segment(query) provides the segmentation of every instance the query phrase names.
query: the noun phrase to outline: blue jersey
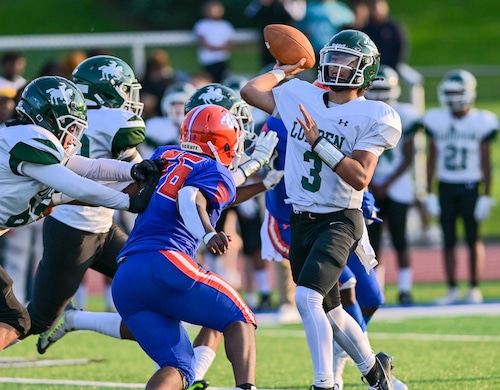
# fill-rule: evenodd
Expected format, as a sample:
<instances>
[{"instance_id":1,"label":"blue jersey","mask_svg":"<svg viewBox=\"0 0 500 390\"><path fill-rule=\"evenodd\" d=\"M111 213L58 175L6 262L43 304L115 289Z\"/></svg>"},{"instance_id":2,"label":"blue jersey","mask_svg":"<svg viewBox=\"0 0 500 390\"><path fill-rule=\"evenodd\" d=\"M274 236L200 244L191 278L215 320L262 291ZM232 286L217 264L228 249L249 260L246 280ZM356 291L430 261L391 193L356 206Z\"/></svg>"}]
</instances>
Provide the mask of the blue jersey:
<instances>
[{"instance_id":1,"label":"blue jersey","mask_svg":"<svg viewBox=\"0 0 500 390\"><path fill-rule=\"evenodd\" d=\"M118 258L137 253L161 250L173 250L182 252L193 258L200 243L187 229L177 209L177 195L179 190L185 186L197 187L208 199L209 214L212 226L215 226L223 208L234 202L236 190L235 184L228 169L218 162L206 156L182 150L177 146L163 146L156 149L151 158L164 158L166 162L161 178L146 210L138 216L129 237Z\"/></svg>"},{"instance_id":2,"label":"blue jersey","mask_svg":"<svg viewBox=\"0 0 500 390\"><path fill-rule=\"evenodd\" d=\"M265 193L266 208L273 217L280 223L284 223L289 224L292 208L291 204L286 204L285 200L287 197L284 179L273 189ZM279 139L278 143L275 150L277 153L277 158L275 159L273 168L277 170L284 170L287 135L287 131L282 121L272 116L269 116L266 123L267 129L270 130L276 131Z\"/></svg>"}]
</instances>

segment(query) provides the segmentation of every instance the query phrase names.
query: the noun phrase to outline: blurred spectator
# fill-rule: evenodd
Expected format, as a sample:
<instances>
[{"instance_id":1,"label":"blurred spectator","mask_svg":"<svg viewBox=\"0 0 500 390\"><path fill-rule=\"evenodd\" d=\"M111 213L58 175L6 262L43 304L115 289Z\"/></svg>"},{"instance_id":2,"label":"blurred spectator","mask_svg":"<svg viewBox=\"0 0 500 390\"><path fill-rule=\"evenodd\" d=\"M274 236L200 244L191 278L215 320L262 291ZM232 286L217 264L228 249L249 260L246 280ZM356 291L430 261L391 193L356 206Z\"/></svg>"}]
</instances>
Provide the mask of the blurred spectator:
<instances>
[{"instance_id":1,"label":"blurred spectator","mask_svg":"<svg viewBox=\"0 0 500 390\"><path fill-rule=\"evenodd\" d=\"M345 25L341 28L342 30L349 29L361 30L365 27L369 20L370 14L370 8L368 4L368 0L352 0L349 4L350 8L354 13L354 21L351 23Z\"/></svg>"},{"instance_id":2,"label":"blurred spectator","mask_svg":"<svg viewBox=\"0 0 500 390\"><path fill-rule=\"evenodd\" d=\"M262 33L265 26L269 24L283 24L292 25L303 18L305 14L306 2L303 0L252 0L245 10L245 17L255 20L257 29ZM264 43L264 39L262 34L262 42L260 46L261 52L261 68L264 68L270 64L274 64L276 60L272 56Z\"/></svg>"},{"instance_id":3,"label":"blurred spectator","mask_svg":"<svg viewBox=\"0 0 500 390\"><path fill-rule=\"evenodd\" d=\"M319 59L319 52L323 47L325 43L345 25L352 23L355 19L353 11L344 3L336 0L319 0L308 2L304 18L296 25L310 40L315 52L317 63Z\"/></svg>"},{"instance_id":4,"label":"blurred spectator","mask_svg":"<svg viewBox=\"0 0 500 390\"><path fill-rule=\"evenodd\" d=\"M196 22L193 28L193 32L199 42L198 55L198 62L203 68L212 78L212 82L220 83L228 70L233 42L234 29L232 25L229 21L223 19L225 10L223 4L217 0L209 0L204 5L202 9L202 19Z\"/></svg>"},{"instance_id":5,"label":"blurred spectator","mask_svg":"<svg viewBox=\"0 0 500 390\"><path fill-rule=\"evenodd\" d=\"M370 16L368 24L362 30L371 37L381 54L381 64L385 64L397 70L399 64L406 60L408 48L406 33L402 25L390 17L390 11L389 6L386 0L370 0Z\"/></svg>"},{"instance_id":6,"label":"blurred spectator","mask_svg":"<svg viewBox=\"0 0 500 390\"><path fill-rule=\"evenodd\" d=\"M167 51L163 49L155 49L150 54L147 61L145 73L140 82L142 86L141 95L141 99L144 104L144 110L143 115L144 119L161 115L161 99L166 89L176 81L174 69L171 63L169 55Z\"/></svg>"},{"instance_id":7,"label":"blurred spectator","mask_svg":"<svg viewBox=\"0 0 500 390\"><path fill-rule=\"evenodd\" d=\"M14 51L10 51L5 53L2 58L1 62L2 68L2 72L0 76L0 90L12 89L16 91L22 89L26 85L27 81L23 76L25 71L26 65L26 59L22 53Z\"/></svg>"}]
</instances>

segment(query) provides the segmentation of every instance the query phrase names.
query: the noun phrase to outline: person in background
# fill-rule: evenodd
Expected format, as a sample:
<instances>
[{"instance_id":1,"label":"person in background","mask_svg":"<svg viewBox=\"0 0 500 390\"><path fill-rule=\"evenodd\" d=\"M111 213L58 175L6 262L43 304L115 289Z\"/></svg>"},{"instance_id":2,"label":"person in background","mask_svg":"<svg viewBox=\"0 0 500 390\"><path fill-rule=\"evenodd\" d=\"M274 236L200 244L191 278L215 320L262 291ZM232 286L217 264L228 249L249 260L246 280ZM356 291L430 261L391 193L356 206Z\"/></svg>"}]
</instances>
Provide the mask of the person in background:
<instances>
[{"instance_id":1,"label":"person in background","mask_svg":"<svg viewBox=\"0 0 500 390\"><path fill-rule=\"evenodd\" d=\"M427 186L428 194L423 203L430 215L439 219L443 234L443 246L444 266L448 291L446 295L438 299L436 303L442 305L460 302L462 298L457 282L456 256L455 249L457 242L457 219L462 218L469 255L469 288L465 298L466 303L481 303L483 299L479 286L479 280L484 261L484 247L479 234L479 225L488 217L495 202L491 195L491 169L490 146L498 130L498 117L492 112L475 108L477 81L473 74L463 69L455 69L447 73L438 85L438 97L442 107L429 109L424 115L423 121L429 140L427 175ZM438 183L438 197L433 190L434 177Z\"/></svg>"},{"instance_id":2,"label":"person in background","mask_svg":"<svg viewBox=\"0 0 500 390\"><path fill-rule=\"evenodd\" d=\"M142 86L141 94L141 98L144 104L143 119L147 119L161 115L161 100L167 88L173 84L178 80L176 73L174 69L168 52L163 49L154 49L149 55L146 64L146 69L144 75L139 80Z\"/></svg>"},{"instance_id":3,"label":"person in background","mask_svg":"<svg viewBox=\"0 0 500 390\"><path fill-rule=\"evenodd\" d=\"M380 157L371 182L369 188L375 199L375 203L379 209L378 216L384 221L379 224L372 224L368 226L369 235L379 263L376 268L376 275L383 290L385 270L382 253L382 233L385 228L389 229L392 244L396 252L399 271L398 278L399 302L404 305L410 305L413 301L411 293L412 287L412 278L410 260L410 252L407 237L407 222L408 210L415 201L415 186L410 170L414 160L414 137L416 132L422 128L421 116L417 109L411 104L398 102L401 92L398 73L387 65L381 65L377 76L372 87L365 95L367 99L383 101L392 106L398 113L401 119L403 132L401 140L395 148L385 151Z\"/></svg>"},{"instance_id":4,"label":"person in background","mask_svg":"<svg viewBox=\"0 0 500 390\"><path fill-rule=\"evenodd\" d=\"M296 23L296 27L304 33L309 39L316 55L316 61L318 61L320 51L324 45L324 42L337 33L344 26L353 23L355 18L352 10L343 2L335 0L316 0L307 2L307 6L304 18Z\"/></svg>"},{"instance_id":5,"label":"person in background","mask_svg":"<svg viewBox=\"0 0 500 390\"><path fill-rule=\"evenodd\" d=\"M223 79L229 70L229 63L231 55L231 50L233 45L234 27L229 21L223 19L225 10L223 4L217 0L209 0L204 3L202 10L202 18L195 23L192 30L198 41L198 62L211 77L213 83L220 83Z\"/></svg>"},{"instance_id":6,"label":"person in background","mask_svg":"<svg viewBox=\"0 0 500 390\"><path fill-rule=\"evenodd\" d=\"M256 27L261 35L261 42L259 46L260 50L260 65L261 69L274 65L275 60L267 48L264 41L263 34L263 28L269 24L282 24L293 25L304 17L306 8L306 0L252 0L245 9L245 16L254 22Z\"/></svg>"},{"instance_id":7,"label":"person in background","mask_svg":"<svg viewBox=\"0 0 500 390\"><path fill-rule=\"evenodd\" d=\"M9 88L17 92L23 88L26 85L27 81L23 76L26 68L26 60L25 56L21 53L16 51L10 51L5 53L2 57L1 62L2 70L0 76L0 90L5 90L3 89Z\"/></svg>"},{"instance_id":8,"label":"person in background","mask_svg":"<svg viewBox=\"0 0 500 390\"><path fill-rule=\"evenodd\" d=\"M379 49L382 54L381 59L381 64L385 64L397 70L399 64L405 61L408 55L408 41L405 29L399 22L390 17L390 9L387 0L369 0L370 10L370 16L369 21L361 30L370 36Z\"/></svg>"}]
</instances>

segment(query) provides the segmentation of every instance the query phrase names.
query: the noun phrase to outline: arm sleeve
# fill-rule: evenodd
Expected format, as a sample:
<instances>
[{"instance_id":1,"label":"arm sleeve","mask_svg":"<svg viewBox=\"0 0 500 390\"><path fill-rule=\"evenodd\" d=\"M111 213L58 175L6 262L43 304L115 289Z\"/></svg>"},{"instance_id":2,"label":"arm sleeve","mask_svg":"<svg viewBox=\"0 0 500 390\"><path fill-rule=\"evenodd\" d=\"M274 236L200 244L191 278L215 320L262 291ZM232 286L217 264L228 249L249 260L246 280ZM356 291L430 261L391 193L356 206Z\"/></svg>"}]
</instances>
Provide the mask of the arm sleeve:
<instances>
[{"instance_id":1,"label":"arm sleeve","mask_svg":"<svg viewBox=\"0 0 500 390\"><path fill-rule=\"evenodd\" d=\"M123 210L128 210L130 203L129 195L104 186L89 179L82 177L70 170L59 164L45 165L26 163L22 165L22 173L48 186L77 200L96 206L101 206Z\"/></svg>"},{"instance_id":2,"label":"arm sleeve","mask_svg":"<svg viewBox=\"0 0 500 390\"><path fill-rule=\"evenodd\" d=\"M78 175L92 180L113 181L132 181L131 170L134 163L115 160L113 159L91 159L78 155L71 158L65 166Z\"/></svg>"},{"instance_id":3,"label":"arm sleeve","mask_svg":"<svg viewBox=\"0 0 500 390\"><path fill-rule=\"evenodd\" d=\"M196 199L199 189L192 186L186 186L179 190L177 197L177 201L179 212L189 232L201 242L206 233L204 227L197 209Z\"/></svg>"}]
</instances>

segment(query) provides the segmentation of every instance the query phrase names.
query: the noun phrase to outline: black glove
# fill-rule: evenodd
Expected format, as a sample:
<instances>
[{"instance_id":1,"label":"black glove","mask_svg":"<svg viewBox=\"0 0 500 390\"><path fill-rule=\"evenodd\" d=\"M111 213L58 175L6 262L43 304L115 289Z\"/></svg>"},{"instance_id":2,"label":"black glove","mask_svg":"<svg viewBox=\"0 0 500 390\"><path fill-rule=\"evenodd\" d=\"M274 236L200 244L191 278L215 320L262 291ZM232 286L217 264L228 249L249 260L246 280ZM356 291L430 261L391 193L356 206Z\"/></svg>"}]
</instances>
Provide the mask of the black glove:
<instances>
[{"instance_id":1,"label":"black glove","mask_svg":"<svg viewBox=\"0 0 500 390\"><path fill-rule=\"evenodd\" d=\"M165 164L165 160L159 158L152 160L144 160L141 162L133 165L131 171L131 176L134 180L139 181L144 181L152 174L159 174L162 172L162 168Z\"/></svg>"},{"instance_id":2,"label":"black glove","mask_svg":"<svg viewBox=\"0 0 500 390\"><path fill-rule=\"evenodd\" d=\"M130 204L128 210L133 213L140 213L145 211L148 205L150 200L154 193L159 179L161 176L161 171L158 173L150 173L146 180L145 184L139 191L136 195L130 197Z\"/></svg>"}]
</instances>

